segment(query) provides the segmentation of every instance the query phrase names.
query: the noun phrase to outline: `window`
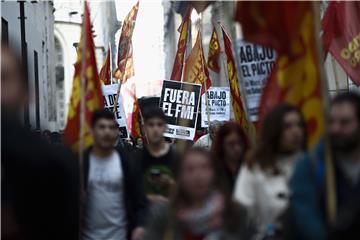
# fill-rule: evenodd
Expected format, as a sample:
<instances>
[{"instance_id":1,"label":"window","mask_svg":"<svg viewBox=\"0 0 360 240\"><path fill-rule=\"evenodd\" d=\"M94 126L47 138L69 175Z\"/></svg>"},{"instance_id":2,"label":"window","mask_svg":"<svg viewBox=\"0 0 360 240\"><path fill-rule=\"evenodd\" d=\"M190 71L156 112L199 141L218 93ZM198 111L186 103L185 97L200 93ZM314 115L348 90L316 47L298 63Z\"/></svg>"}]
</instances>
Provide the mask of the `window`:
<instances>
[{"instance_id":1,"label":"window","mask_svg":"<svg viewBox=\"0 0 360 240\"><path fill-rule=\"evenodd\" d=\"M9 39L7 38L9 38L8 31L8 23L3 17L2 20L2 37L1 39L3 43L8 43Z\"/></svg>"}]
</instances>

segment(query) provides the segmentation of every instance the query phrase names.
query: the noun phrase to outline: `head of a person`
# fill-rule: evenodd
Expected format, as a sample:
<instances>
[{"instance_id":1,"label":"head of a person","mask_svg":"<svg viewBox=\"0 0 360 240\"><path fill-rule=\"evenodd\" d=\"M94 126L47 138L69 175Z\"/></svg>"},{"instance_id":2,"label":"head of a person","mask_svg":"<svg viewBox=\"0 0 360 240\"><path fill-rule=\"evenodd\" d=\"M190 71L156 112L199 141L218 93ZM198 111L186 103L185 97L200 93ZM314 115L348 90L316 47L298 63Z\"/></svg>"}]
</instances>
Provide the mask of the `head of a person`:
<instances>
[{"instance_id":1,"label":"head of a person","mask_svg":"<svg viewBox=\"0 0 360 240\"><path fill-rule=\"evenodd\" d=\"M143 139L140 137L136 139L136 143L137 147L141 147L139 148L143 147Z\"/></svg>"},{"instance_id":2,"label":"head of a person","mask_svg":"<svg viewBox=\"0 0 360 240\"><path fill-rule=\"evenodd\" d=\"M25 70L23 67L19 57L17 55L10 47L3 43L1 46L1 100L2 112L5 113L14 115L19 113L20 111L28 101L28 84L25 75Z\"/></svg>"},{"instance_id":3,"label":"head of a person","mask_svg":"<svg viewBox=\"0 0 360 240\"><path fill-rule=\"evenodd\" d=\"M216 138L215 137L217 133L217 132L221 126L221 122L220 122L216 120L214 122L213 120L210 124L209 129L209 133L210 137L212 140Z\"/></svg>"},{"instance_id":4,"label":"head of a person","mask_svg":"<svg viewBox=\"0 0 360 240\"><path fill-rule=\"evenodd\" d=\"M275 164L278 156L283 155L289 155L306 150L307 138L306 124L302 114L296 107L288 104L282 104L273 108L265 117L262 123L257 146L254 154L250 159L250 165L254 162L258 163L263 168L271 168L276 170Z\"/></svg>"},{"instance_id":5,"label":"head of a person","mask_svg":"<svg viewBox=\"0 0 360 240\"><path fill-rule=\"evenodd\" d=\"M360 146L360 95L354 92L350 92L337 95L331 102L329 114L328 118L329 128L329 133L332 147L335 151L340 152L347 153L352 151L356 149Z\"/></svg>"},{"instance_id":6,"label":"head of a person","mask_svg":"<svg viewBox=\"0 0 360 240\"><path fill-rule=\"evenodd\" d=\"M200 201L204 199L213 191L217 188L218 184L215 162L211 156L210 152L203 148L191 148L186 150L182 157L176 161L175 170L175 175L177 183L177 190L175 196L174 203L176 206L190 204L195 201Z\"/></svg>"},{"instance_id":7,"label":"head of a person","mask_svg":"<svg viewBox=\"0 0 360 240\"><path fill-rule=\"evenodd\" d=\"M245 154L248 150L249 146L249 142L246 134L239 124L235 122L229 121L220 127L217 133L212 146L212 150L217 160L223 164L226 169L229 162L235 162L239 166L244 158Z\"/></svg>"},{"instance_id":8,"label":"head of a person","mask_svg":"<svg viewBox=\"0 0 360 240\"><path fill-rule=\"evenodd\" d=\"M151 107L149 108L144 110L142 115L143 119L143 131L145 134L147 138L148 143L151 144L159 144L163 142L164 138L163 134L164 134L167 128L166 119L165 115L162 110L158 107Z\"/></svg>"},{"instance_id":9,"label":"head of a person","mask_svg":"<svg viewBox=\"0 0 360 240\"><path fill-rule=\"evenodd\" d=\"M118 125L115 119L114 113L108 110L105 109L95 110L92 116L92 133L94 141L94 146L98 147L99 149L108 150L112 149L118 137Z\"/></svg>"}]
</instances>

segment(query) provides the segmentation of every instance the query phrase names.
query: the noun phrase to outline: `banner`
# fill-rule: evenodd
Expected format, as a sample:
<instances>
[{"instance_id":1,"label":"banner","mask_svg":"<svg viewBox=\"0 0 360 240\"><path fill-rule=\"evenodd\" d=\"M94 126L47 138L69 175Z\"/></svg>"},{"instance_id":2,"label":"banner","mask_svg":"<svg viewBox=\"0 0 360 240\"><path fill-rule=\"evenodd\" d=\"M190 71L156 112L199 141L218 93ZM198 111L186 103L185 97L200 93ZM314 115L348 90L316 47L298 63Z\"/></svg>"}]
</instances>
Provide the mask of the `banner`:
<instances>
[{"instance_id":1,"label":"banner","mask_svg":"<svg viewBox=\"0 0 360 240\"><path fill-rule=\"evenodd\" d=\"M114 105L116 97L118 86L118 84L113 84L111 85L104 85L103 84L102 89L104 104L104 108L109 110L109 111L113 112ZM128 131L126 121L125 113L124 111L122 98L121 95L118 99L117 110L115 114L115 117L118 124L119 125L120 135L121 138L128 138Z\"/></svg>"},{"instance_id":2,"label":"banner","mask_svg":"<svg viewBox=\"0 0 360 240\"><path fill-rule=\"evenodd\" d=\"M236 41L235 49L237 57L241 71L243 81L244 81L242 85L245 89L245 93L247 101L246 103L250 121L257 121L261 94L262 90L271 71L273 66L276 59L276 53L273 49L254 44L240 40Z\"/></svg>"},{"instance_id":3,"label":"banner","mask_svg":"<svg viewBox=\"0 0 360 240\"><path fill-rule=\"evenodd\" d=\"M215 120L220 121L230 121L230 107L231 103L230 96L230 87L211 87L203 96L202 94L201 105L201 127L208 128L208 114L209 116L210 122ZM205 94L207 94L208 105L206 103L206 98ZM208 113L207 108L209 109L209 113Z\"/></svg>"},{"instance_id":4,"label":"banner","mask_svg":"<svg viewBox=\"0 0 360 240\"><path fill-rule=\"evenodd\" d=\"M194 138L200 97L201 85L189 83L174 81L164 80L163 85L160 101L160 107L163 111L166 116L166 120L168 125L168 128L164 135L164 136L174 138L191 140Z\"/></svg>"}]
</instances>

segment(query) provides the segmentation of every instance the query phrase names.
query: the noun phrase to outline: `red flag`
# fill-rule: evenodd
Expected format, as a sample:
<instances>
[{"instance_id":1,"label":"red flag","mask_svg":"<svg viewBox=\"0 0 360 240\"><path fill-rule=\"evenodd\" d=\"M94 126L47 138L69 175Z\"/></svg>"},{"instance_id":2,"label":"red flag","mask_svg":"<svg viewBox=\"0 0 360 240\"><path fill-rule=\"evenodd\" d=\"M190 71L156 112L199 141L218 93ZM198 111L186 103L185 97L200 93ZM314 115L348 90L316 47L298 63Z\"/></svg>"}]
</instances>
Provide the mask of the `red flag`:
<instances>
[{"instance_id":1,"label":"red flag","mask_svg":"<svg viewBox=\"0 0 360 240\"><path fill-rule=\"evenodd\" d=\"M321 81L319 59L316 42L318 36L315 32L315 28L314 24L317 20L313 9L312 2L246 2L242 1L238 2L236 18L241 22L243 32L245 40L276 49L278 57L263 91L260 104L260 120L267 111L279 103L284 101L299 107L304 115L306 121L309 134L309 146L314 146L322 134L324 128L323 105L321 95Z\"/></svg>"},{"instance_id":2,"label":"red flag","mask_svg":"<svg viewBox=\"0 0 360 240\"><path fill-rule=\"evenodd\" d=\"M110 62L111 64L110 57L111 56L110 47L107 52L106 58L102 67L99 74L99 78L102 83L106 85L111 84L111 73Z\"/></svg>"},{"instance_id":3,"label":"red flag","mask_svg":"<svg viewBox=\"0 0 360 240\"><path fill-rule=\"evenodd\" d=\"M209 45L208 60L207 64L208 64L209 69L213 70L214 72L218 73L220 72L220 68L218 63L218 59L220 54L220 46L216 31L216 29L214 26L210 41Z\"/></svg>"},{"instance_id":4,"label":"red flag","mask_svg":"<svg viewBox=\"0 0 360 240\"><path fill-rule=\"evenodd\" d=\"M253 125L249 120L247 115L245 109L243 102L241 98L241 94L240 89L236 67L235 60L232 50L232 44L230 39L222 26L221 27L223 36L225 52L227 59L227 66L231 96L232 102L232 106L234 114L235 119L241 126L246 132L250 140L255 140L255 129Z\"/></svg>"},{"instance_id":5,"label":"red flag","mask_svg":"<svg viewBox=\"0 0 360 240\"><path fill-rule=\"evenodd\" d=\"M140 109L138 101L136 95L136 87L134 79L131 79L125 83L121 88L121 95L123 100L124 110L124 111L126 115L127 126L129 131L131 135L135 138L141 137L140 118Z\"/></svg>"},{"instance_id":6,"label":"red flag","mask_svg":"<svg viewBox=\"0 0 360 240\"><path fill-rule=\"evenodd\" d=\"M333 1L335 2L330 2L322 21L323 35L323 39L325 50L330 52L342 67L356 85L360 85L360 2L356 1Z\"/></svg>"},{"instance_id":7,"label":"red flag","mask_svg":"<svg viewBox=\"0 0 360 240\"><path fill-rule=\"evenodd\" d=\"M201 32L199 30L197 37L196 42L185 64L184 75L183 80L184 82L197 83L202 85L201 94L202 95L211 85L211 81L209 75L208 69L206 64L203 51L202 44Z\"/></svg>"},{"instance_id":8,"label":"red flag","mask_svg":"<svg viewBox=\"0 0 360 240\"><path fill-rule=\"evenodd\" d=\"M186 49L187 44L188 34L190 23L190 16L192 11L192 7L189 5L187 9L182 22L178 30L179 33L180 31L180 34L178 42L178 47L174 62L173 67L172 73L170 79L172 80L181 81L182 74L183 68Z\"/></svg>"},{"instance_id":9,"label":"red flag","mask_svg":"<svg viewBox=\"0 0 360 240\"><path fill-rule=\"evenodd\" d=\"M121 83L126 82L130 77L134 76L133 58L132 43L132 38L133 32L135 25L138 11L139 7L139 0L133 7L124 20L121 35L119 40L118 53L118 59L117 61L118 67L115 71L114 76L115 78L120 79Z\"/></svg>"},{"instance_id":10,"label":"red flag","mask_svg":"<svg viewBox=\"0 0 360 240\"><path fill-rule=\"evenodd\" d=\"M82 30L81 37L77 54L78 54L77 61L75 64L75 71L72 90L72 93L69 105L67 124L64 133L64 139L66 144L76 151L80 148L84 149L92 144L92 137L90 133L91 120L92 114L96 109L103 108L103 99L101 89L101 84L99 80L95 56L95 51L93 39L91 31L90 13L88 7L87 2L85 2L84 18L82 26ZM81 91L82 85L81 81L84 81L85 86L84 90L85 96L81 95L83 91ZM82 100L85 101L85 108L83 112L80 105ZM80 123L81 115L85 114L85 122ZM81 137L84 139L84 146L79 146ZM83 136L80 136L81 128L83 129Z\"/></svg>"}]
</instances>

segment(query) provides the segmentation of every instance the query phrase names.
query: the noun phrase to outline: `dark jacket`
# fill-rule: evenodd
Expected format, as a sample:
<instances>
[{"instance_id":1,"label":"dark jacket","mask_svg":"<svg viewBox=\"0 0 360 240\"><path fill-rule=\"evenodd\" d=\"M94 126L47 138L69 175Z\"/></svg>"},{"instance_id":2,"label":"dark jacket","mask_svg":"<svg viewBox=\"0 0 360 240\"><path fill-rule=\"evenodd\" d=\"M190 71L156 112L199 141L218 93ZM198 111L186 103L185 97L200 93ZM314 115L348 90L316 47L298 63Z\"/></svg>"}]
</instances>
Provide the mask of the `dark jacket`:
<instances>
[{"instance_id":1,"label":"dark jacket","mask_svg":"<svg viewBox=\"0 0 360 240\"><path fill-rule=\"evenodd\" d=\"M327 239L327 233L337 225L345 225L344 218L350 226L357 216L351 216L346 212L351 212L355 214L359 212L357 208L350 209L358 204L353 203L359 199L360 191L360 182L355 186L351 186L344 174L338 166L336 161L334 161L337 207L337 217L335 226L328 226L326 219L326 191L324 153L324 145L321 141L312 153L304 156L297 164L292 178L290 182L290 188L292 192L290 200L290 223L294 235L294 239L318 240Z\"/></svg>"},{"instance_id":2,"label":"dark jacket","mask_svg":"<svg viewBox=\"0 0 360 240\"><path fill-rule=\"evenodd\" d=\"M61 239L78 240L79 206L79 171L76 157L67 149L60 146L53 146L48 144L38 137L24 128L14 120L6 119L2 116L2 144L1 160L2 208L1 212L2 216L2 228L1 239L16 239L14 234L20 235L19 239L54 240ZM17 228L10 233L13 227Z\"/></svg>"},{"instance_id":3,"label":"dark jacket","mask_svg":"<svg viewBox=\"0 0 360 240\"><path fill-rule=\"evenodd\" d=\"M146 214L147 203L146 198L144 194L143 185L140 178L137 174L137 169L135 169L135 165L131 163L128 152L123 148L115 148L118 152L120 156L121 162L122 171L124 175L123 182L124 180L124 194L123 192L126 215L128 226L127 233L128 231L128 239L130 239L131 233L133 229L139 226L144 226ZM85 152L84 159L84 189L86 193L89 174L90 163L89 158L91 147Z\"/></svg>"}]
</instances>

